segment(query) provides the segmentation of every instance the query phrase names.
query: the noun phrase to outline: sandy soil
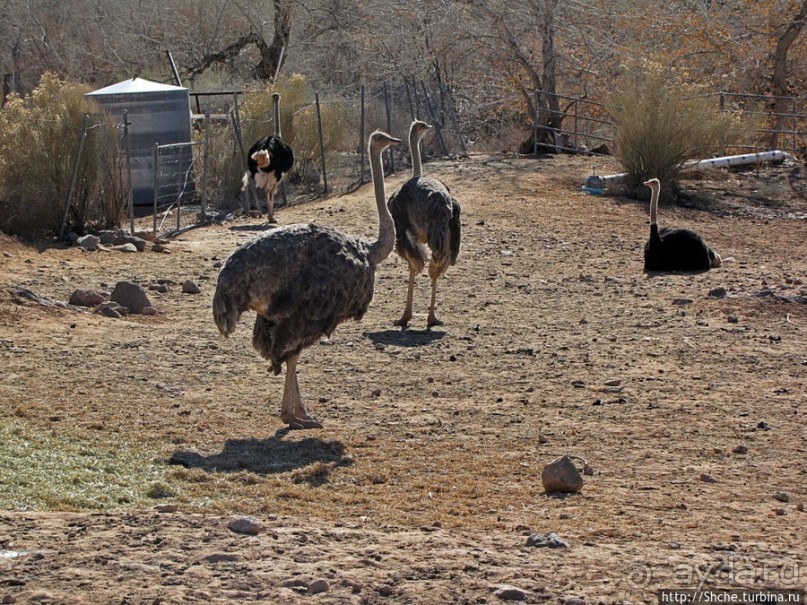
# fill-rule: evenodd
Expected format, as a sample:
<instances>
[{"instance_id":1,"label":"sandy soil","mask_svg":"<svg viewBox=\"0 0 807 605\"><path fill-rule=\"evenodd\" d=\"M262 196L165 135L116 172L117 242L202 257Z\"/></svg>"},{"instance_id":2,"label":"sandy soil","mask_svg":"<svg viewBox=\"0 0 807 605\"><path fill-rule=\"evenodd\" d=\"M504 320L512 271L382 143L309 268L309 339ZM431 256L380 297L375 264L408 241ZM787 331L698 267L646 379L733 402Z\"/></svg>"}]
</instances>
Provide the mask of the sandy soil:
<instances>
[{"instance_id":1,"label":"sandy soil","mask_svg":"<svg viewBox=\"0 0 807 605\"><path fill-rule=\"evenodd\" d=\"M658 588L803 588L807 582L807 422L807 205L803 165L707 175L684 185L698 196L693 208L662 208L660 222L694 228L725 258L723 267L704 274L647 276L642 270L642 249L648 232L646 204L625 199L584 195L579 187L586 174L616 172L616 165L589 158L556 157L538 160L476 155L467 161L428 163L427 170L448 182L463 206L463 243L459 262L440 283L438 295L443 327L425 330L428 279L417 280L415 318L406 332L391 325L403 309L407 271L401 259L391 257L379 270L373 304L362 322L341 325L330 339L304 352L299 369L302 394L324 429L287 432L277 418L283 378L272 376L250 346L252 316L246 315L231 339L220 339L209 312L218 268L234 248L262 228L258 219L191 230L170 243L172 254L126 254L31 246L0 235L0 421L13 421L53 435L93 434L107 443L134 443L152 453L173 493L155 504L175 504L178 510L0 511L0 603L494 603L517 598L529 603L655 603ZM165 294L150 292L160 315L109 319L93 313L43 306L17 296L19 287L64 302L75 288L108 289L120 280L171 285ZM282 209L280 223L315 221L371 237L375 223L369 185L350 195ZM580 494L563 497L545 495L541 482L542 465L567 452L593 469ZM570 547L551 549L526 546L528 535L555 531ZM253 537L232 532L229 521L250 515L264 530ZM189 278L201 284L201 294L182 294L178 285ZM397 174L388 179L388 192L403 180Z\"/></svg>"}]
</instances>

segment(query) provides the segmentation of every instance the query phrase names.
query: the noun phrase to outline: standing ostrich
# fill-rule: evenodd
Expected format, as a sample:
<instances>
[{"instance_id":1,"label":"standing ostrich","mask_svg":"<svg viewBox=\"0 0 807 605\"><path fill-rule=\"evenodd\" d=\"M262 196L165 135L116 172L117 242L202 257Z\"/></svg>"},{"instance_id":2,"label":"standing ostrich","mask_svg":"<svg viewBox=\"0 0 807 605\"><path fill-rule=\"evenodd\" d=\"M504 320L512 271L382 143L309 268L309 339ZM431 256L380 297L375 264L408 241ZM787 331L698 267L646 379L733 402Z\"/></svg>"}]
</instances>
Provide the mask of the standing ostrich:
<instances>
[{"instance_id":1,"label":"standing ostrich","mask_svg":"<svg viewBox=\"0 0 807 605\"><path fill-rule=\"evenodd\" d=\"M422 166L419 146L422 137L433 127L421 121L413 121L409 133L409 143L412 162L412 175L390 199L388 205L395 224L396 236L396 252L409 264L409 279L406 305L402 317L393 323L406 328L412 317L413 293L415 276L423 271L427 256L427 244L432 254L429 266L429 275L431 279L431 301L427 323L428 327L444 324L435 317L436 287L437 279L445 274L449 266L455 264L459 253L461 236L460 205L453 199L447 186L435 178L422 176Z\"/></svg>"},{"instance_id":2,"label":"standing ostrich","mask_svg":"<svg viewBox=\"0 0 807 605\"><path fill-rule=\"evenodd\" d=\"M224 337L232 333L241 314L249 308L257 313L253 334L253 346L270 363L275 375L280 374L282 363L286 362L286 377L280 417L292 429L321 428L321 423L307 412L301 399L296 373L298 358L303 348L317 342L324 335L330 335L337 325L349 319L361 320L373 297L375 269L392 252L394 245L394 224L385 204L385 188L381 154L388 146L401 141L377 130L369 138L369 152L378 216L378 238L370 242L313 224L296 224L268 231L239 247L228 259L220 272L213 302L214 321Z\"/></svg>"},{"instance_id":3,"label":"standing ostrich","mask_svg":"<svg viewBox=\"0 0 807 605\"><path fill-rule=\"evenodd\" d=\"M277 92L272 94L274 117L275 134L258 140L249 148L247 155L248 170L244 175L242 181L242 190L246 191L251 177L256 188L265 190L267 202L267 221L275 224L274 209L274 199L280 182L286 173L290 171L294 162L294 156L292 148L281 139L280 113L280 96Z\"/></svg>"},{"instance_id":4,"label":"standing ostrich","mask_svg":"<svg viewBox=\"0 0 807 605\"><path fill-rule=\"evenodd\" d=\"M644 251L644 265L645 271L705 271L721 265L721 256L708 247L700 236L691 230L666 227L659 232L657 221L658 204L660 192L660 183L657 177L642 183L651 189L650 218L650 236Z\"/></svg>"}]
</instances>

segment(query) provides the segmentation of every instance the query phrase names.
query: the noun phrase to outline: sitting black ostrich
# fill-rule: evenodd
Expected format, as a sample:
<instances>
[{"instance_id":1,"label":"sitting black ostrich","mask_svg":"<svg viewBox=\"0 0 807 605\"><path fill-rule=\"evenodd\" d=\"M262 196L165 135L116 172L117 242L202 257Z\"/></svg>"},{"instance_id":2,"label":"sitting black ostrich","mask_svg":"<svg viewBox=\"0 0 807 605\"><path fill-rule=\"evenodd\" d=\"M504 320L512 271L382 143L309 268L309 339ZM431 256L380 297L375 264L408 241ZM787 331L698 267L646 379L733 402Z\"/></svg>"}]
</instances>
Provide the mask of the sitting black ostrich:
<instances>
[{"instance_id":1,"label":"sitting black ostrich","mask_svg":"<svg viewBox=\"0 0 807 605\"><path fill-rule=\"evenodd\" d=\"M252 179L256 189L262 189L266 192L268 221L272 223L276 222L274 215L274 199L280 182L286 173L290 171L294 162L294 156L292 148L282 140L280 122L280 96L277 92L272 94L274 115L275 134L257 140L249 149L247 153L248 170L244 175L242 182L244 191L248 187L249 179Z\"/></svg>"},{"instance_id":2,"label":"sitting black ostrich","mask_svg":"<svg viewBox=\"0 0 807 605\"><path fill-rule=\"evenodd\" d=\"M644 271L654 271L658 272L671 271L705 271L721 265L721 257L708 246L700 236L691 230L666 227L659 231L657 222L658 204L660 192L660 182L656 177L642 183L651 189L650 218L650 236L644 250Z\"/></svg>"}]
</instances>

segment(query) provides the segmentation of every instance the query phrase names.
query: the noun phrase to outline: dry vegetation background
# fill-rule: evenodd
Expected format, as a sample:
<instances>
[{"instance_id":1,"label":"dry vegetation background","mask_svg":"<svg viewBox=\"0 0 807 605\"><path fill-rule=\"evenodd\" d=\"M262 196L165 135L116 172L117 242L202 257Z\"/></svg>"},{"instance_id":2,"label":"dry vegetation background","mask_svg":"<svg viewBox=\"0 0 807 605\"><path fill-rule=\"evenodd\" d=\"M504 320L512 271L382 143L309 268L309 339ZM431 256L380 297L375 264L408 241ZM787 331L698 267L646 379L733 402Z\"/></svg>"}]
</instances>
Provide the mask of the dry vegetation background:
<instances>
[{"instance_id":1,"label":"dry vegetation background","mask_svg":"<svg viewBox=\"0 0 807 605\"><path fill-rule=\"evenodd\" d=\"M4 236L0 258L0 339L3 443L15 455L4 459L0 519L0 596L10 603L161 602L494 603L501 583L521 589L526 602L655 602L658 587L804 587L805 389L807 382L804 243L807 239L803 165L711 174L685 184L711 210L662 208L661 222L695 228L725 257L725 266L704 274L648 276L642 272L641 252L647 232L647 208L633 200L584 196L579 185L596 160L566 156L537 160L479 155L464 161L429 163L426 170L445 179L463 205L463 247L458 264L440 284L439 301L445 327L425 331L427 282L418 280L415 319L407 332L391 326L403 307L407 271L394 257L380 266L375 299L363 321L341 325L329 340L304 352L299 370L303 396L325 425L322 430L286 432L277 418L282 384L251 349L249 315L229 340L219 339L209 309L219 265L235 247L264 227L255 219L192 230L170 243L171 254L128 255L34 246ZM22 287L53 300L65 300L74 288L104 289L122 279L171 285L166 294L151 293L160 315L116 320L85 312L37 305L15 294ZM371 188L366 186L353 194L280 210L280 224L312 220L369 236L375 231ZM543 494L541 466L563 453L582 457L594 470L580 494L562 498ZM570 543L568 550L526 547L527 536L553 531ZM226 525L237 515L252 515L266 531L254 537L235 534ZM202 285L201 295L182 294L178 285L190 278ZM616 171L616 163L596 166L599 174ZM167 503L177 512L156 512Z\"/></svg>"}]
</instances>

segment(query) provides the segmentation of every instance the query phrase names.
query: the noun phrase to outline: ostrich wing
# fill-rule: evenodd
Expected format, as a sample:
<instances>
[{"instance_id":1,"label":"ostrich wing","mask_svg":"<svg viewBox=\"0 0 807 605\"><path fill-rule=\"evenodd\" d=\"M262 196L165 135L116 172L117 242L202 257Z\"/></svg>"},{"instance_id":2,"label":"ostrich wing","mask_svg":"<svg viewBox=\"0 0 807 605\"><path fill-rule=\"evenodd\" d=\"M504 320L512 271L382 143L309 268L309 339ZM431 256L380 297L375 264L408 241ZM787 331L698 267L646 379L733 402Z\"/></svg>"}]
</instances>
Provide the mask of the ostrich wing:
<instances>
[{"instance_id":1,"label":"ostrich wing","mask_svg":"<svg viewBox=\"0 0 807 605\"><path fill-rule=\"evenodd\" d=\"M454 212L454 205L459 206L452 198L446 186L438 180L430 177L414 177L405 182L397 192L392 195L388 203L396 228L396 250L403 256L412 258L418 243L427 243L435 258L447 258L453 254L453 229L449 226ZM422 250L415 258L423 255Z\"/></svg>"},{"instance_id":2,"label":"ostrich wing","mask_svg":"<svg viewBox=\"0 0 807 605\"><path fill-rule=\"evenodd\" d=\"M265 358L270 359L276 372L289 356L316 342L324 335L330 334L337 325L349 319L361 320L373 296L374 270L367 259L367 247L363 242L335 231L312 225L294 225L268 232L237 249L228 260L220 273L214 301L214 315L220 328L219 317L229 317L233 327L242 312L249 308L259 313L253 332L253 345ZM230 300L236 308L226 309Z\"/></svg>"}]
</instances>

